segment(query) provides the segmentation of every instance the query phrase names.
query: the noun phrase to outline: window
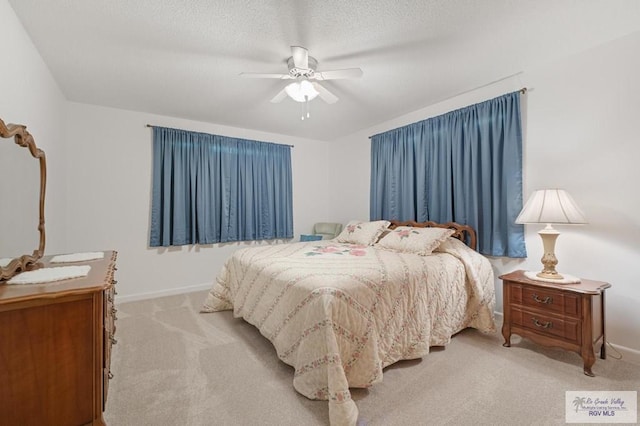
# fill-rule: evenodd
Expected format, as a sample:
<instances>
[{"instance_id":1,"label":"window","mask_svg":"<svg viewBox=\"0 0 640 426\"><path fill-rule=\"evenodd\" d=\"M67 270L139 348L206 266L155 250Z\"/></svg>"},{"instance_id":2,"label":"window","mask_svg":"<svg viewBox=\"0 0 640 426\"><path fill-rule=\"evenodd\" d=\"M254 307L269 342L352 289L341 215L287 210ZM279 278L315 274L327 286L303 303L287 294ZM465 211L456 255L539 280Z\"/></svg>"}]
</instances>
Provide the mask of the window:
<instances>
[{"instance_id":1,"label":"window","mask_svg":"<svg viewBox=\"0 0 640 426\"><path fill-rule=\"evenodd\" d=\"M515 224L515 219L522 207L522 139L519 91L380 134L372 136L370 214L371 220L386 219L446 222L453 221L472 226L477 232L479 252L487 255L517 257L526 257L523 226Z\"/></svg>"},{"instance_id":2,"label":"window","mask_svg":"<svg viewBox=\"0 0 640 426\"><path fill-rule=\"evenodd\" d=\"M291 146L264 142L254 141L160 127L153 127L153 179L150 236L150 247L192 244L208 244L238 241L261 240L293 237L291 160Z\"/></svg>"}]
</instances>

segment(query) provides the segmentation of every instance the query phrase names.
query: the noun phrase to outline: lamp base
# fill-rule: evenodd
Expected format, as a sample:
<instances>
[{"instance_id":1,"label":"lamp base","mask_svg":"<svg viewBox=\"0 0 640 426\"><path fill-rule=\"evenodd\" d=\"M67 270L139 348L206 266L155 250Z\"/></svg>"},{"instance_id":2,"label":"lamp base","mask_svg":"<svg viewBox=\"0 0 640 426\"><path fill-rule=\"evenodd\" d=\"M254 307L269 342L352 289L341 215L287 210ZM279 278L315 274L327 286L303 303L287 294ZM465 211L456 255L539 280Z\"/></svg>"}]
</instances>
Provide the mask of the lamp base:
<instances>
[{"instance_id":1,"label":"lamp base","mask_svg":"<svg viewBox=\"0 0 640 426\"><path fill-rule=\"evenodd\" d=\"M554 270L555 271L548 272L550 271L546 271L542 271L537 273L536 276L540 278L554 280L561 280L564 278L561 274Z\"/></svg>"},{"instance_id":2,"label":"lamp base","mask_svg":"<svg viewBox=\"0 0 640 426\"><path fill-rule=\"evenodd\" d=\"M541 259L543 266L543 270L537 274L537 277L552 280L560 280L564 278L557 272L555 268L558 262L558 261L555 255L555 242L560 233L549 224L545 228L538 232L542 240L544 253Z\"/></svg>"}]
</instances>

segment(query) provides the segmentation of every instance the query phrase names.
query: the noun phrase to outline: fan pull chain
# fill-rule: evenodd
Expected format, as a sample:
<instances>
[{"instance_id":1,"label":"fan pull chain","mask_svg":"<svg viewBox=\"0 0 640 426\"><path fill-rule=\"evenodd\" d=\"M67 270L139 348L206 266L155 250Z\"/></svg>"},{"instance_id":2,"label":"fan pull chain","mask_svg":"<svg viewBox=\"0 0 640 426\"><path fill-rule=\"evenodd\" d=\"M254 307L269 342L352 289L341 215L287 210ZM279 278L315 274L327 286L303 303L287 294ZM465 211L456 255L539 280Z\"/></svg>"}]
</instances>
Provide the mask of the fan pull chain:
<instances>
[{"instance_id":1,"label":"fan pull chain","mask_svg":"<svg viewBox=\"0 0 640 426\"><path fill-rule=\"evenodd\" d=\"M303 107L303 112L301 118L301 120L305 120L305 116L306 114L306 118L310 118L309 107L309 99L307 95L305 95L305 101Z\"/></svg>"}]
</instances>

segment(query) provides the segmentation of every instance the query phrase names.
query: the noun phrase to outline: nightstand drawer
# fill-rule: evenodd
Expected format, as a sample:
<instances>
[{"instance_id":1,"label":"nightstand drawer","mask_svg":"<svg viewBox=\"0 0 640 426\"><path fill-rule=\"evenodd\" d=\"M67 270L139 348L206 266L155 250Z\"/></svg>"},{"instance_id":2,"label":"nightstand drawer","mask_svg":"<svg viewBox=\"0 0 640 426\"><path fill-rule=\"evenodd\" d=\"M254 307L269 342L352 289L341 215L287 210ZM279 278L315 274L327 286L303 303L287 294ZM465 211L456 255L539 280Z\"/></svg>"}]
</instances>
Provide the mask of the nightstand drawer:
<instances>
[{"instance_id":1,"label":"nightstand drawer","mask_svg":"<svg viewBox=\"0 0 640 426\"><path fill-rule=\"evenodd\" d=\"M568 315L576 318L580 318L580 308L579 297L573 294L539 287L514 285L511 294L511 302L520 305L527 307L532 307L546 311Z\"/></svg>"},{"instance_id":2,"label":"nightstand drawer","mask_svg":"<svg viewBox=\"0 0 640 426\"><path fill-rule=\"evenodd\" d=\"M580 344L581 340L581 326L579 321L568 318L559 318L554 316L541 314L533 311L523 310L513 307L511 312L513 324L536 332L545 335L552 337L558 337L564 339L562 340Z\"/></svg>"}]
</instances>

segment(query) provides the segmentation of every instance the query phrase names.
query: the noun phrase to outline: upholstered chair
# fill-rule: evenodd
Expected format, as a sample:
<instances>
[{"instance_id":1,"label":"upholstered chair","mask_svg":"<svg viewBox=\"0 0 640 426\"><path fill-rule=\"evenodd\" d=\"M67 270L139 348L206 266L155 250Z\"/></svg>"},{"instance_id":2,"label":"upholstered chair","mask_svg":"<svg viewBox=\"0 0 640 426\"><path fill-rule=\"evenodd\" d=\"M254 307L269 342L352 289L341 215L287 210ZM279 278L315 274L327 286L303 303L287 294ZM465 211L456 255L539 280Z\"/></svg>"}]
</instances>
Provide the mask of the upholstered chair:
<instances>
[{"instance_id":1,"label":"upholstered chair","mask_svg":"<svg viewBox=\"0 0 640 426\"><path fill-rule=\"evenodd\" d=\"M330 223L322 222L314 224L312 232L315 235L321 235L323 239L332 239L336 237L342 232L343 226L341 223Z\"/></svg>"}]
</instances>

